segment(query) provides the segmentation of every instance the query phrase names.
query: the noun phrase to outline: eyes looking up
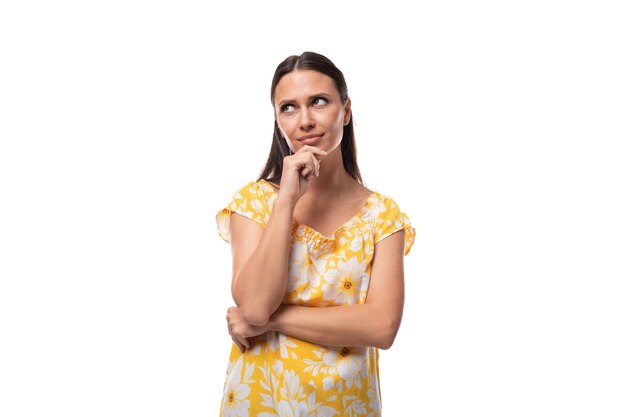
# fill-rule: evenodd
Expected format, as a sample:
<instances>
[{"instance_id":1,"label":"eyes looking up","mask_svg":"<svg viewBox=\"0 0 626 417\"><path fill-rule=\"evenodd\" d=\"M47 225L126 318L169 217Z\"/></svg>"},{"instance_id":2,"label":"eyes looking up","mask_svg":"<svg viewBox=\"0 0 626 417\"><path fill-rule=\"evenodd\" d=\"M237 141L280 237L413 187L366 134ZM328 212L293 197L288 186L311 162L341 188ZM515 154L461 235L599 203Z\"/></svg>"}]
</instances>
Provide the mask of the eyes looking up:
<instances>
[{"instance_id":1,"label":"eyes looking up","mask_svg":"<svg viewBox=\"0 0 626 417\"><path fill-rule=\"evenodd\" d=\"M311 100L311 104L315 107L320 107L328 103L327 99L323 97L315 97ZM289 114L293 113L295 111L295 107L292 103L288 103L283 105L280 109L282 113Z\"/></svg>"}]
</instances>

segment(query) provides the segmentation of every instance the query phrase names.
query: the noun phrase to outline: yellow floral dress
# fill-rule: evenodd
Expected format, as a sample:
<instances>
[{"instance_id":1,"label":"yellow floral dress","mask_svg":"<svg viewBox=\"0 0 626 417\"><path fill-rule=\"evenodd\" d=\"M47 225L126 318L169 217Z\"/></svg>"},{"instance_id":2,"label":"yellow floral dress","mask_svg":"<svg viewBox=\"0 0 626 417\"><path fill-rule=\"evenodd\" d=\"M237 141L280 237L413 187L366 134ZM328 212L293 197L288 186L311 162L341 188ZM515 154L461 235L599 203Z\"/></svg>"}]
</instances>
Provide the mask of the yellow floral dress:
<instances>
[{"instance_id":1,"label":"yellow floral dress","mask_svg":"<svg viewBox=\"0 0 626 417\"><path fill-rule=\"evenodd\" d=\"M381 403L378 364L378 349L374 347L334 347L318 345L277 332L268 332L253 339L251 349L243 353L233 344L227 369L220 416L231 417L314 416L318 417L347 416L375 417L381 415ZM394 200L377 192L372 192L360 211L328 237L304 224L293 223L291 231L290 256L288 268L288 283L283 303L321 307L326 306L360 304L365 302L370 280L371 261L374 253L374 244L397 231L405 229L405 255L409 253L415 238L415 231L406 215L401 211ZM228 205L216 214L219 235L229 243L230 213L236 212L266 227L278 191L264 179L247 184L237 191Z\"/></svg>"}]
</instances>

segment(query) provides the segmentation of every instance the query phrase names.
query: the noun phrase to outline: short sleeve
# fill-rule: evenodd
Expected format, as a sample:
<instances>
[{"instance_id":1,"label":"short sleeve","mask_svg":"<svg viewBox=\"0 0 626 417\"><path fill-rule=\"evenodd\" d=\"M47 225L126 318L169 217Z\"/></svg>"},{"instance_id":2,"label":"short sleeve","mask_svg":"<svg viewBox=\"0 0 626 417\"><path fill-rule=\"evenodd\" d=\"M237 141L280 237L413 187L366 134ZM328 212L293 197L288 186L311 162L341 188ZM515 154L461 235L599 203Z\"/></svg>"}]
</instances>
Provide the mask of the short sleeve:
<instances>
[{"instance_id":1,"label":"short sleeve","mask_svg":"<svg viewBox=\"0 0 626 417\"><path fill-rule=\"evenodd\" d=\"M384 205L381 211L379 211L375 220L373 233L374 243L377 243L396 232L405 229L405 255L408 254L414 242L416 234L415 230L412 226L408 216L402 212L396 202L391 197L386 197L384 200Z\"/></svg>"},{"instance_id":2,"label":"short sleeve","mask_svg":"<svg viewBox=\"0 0 626 417\"><path fill-rule=\"evenodd\" d=\"M265 198L263 191L257 182L249 182L232 195L232 199L230 203L216 214L216 221L220 237L229 244L230 242L230 214L234 212L250 219L258 223L263 227L266 227L269 215Z\"/></svg>"}]
</instances>

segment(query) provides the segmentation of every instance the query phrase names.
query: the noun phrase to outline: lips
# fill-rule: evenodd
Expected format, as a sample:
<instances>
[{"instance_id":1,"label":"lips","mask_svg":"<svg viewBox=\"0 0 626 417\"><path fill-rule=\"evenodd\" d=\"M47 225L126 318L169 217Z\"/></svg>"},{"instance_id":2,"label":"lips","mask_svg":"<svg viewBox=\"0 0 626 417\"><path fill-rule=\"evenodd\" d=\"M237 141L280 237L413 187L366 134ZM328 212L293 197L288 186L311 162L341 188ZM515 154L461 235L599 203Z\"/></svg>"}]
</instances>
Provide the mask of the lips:
<instances>
[{"instance_id":1,"label":"lips","mask_svg":"<svg viewBox=\"0 0 626 417\"><path fill-rule=\"evenodd\" d=\"M321 134L305 135L299 138L298 137L298 142L302 142L306 145L311 145L309 144L314 143L320 140L324 134L323 133Z\"/></svg>"},{"instance_id":2,"label":"lips","mask_svg":"<svg viewBox=\"0 0 626 417\"><path fill-rule=\"evenodd\" d=\"M315 137L311 137L300 140L300 144L301 143L305 145L317 145L319 141L320 143L321 137L322 136L313 136Z\"/></svg>"}]
</instances>

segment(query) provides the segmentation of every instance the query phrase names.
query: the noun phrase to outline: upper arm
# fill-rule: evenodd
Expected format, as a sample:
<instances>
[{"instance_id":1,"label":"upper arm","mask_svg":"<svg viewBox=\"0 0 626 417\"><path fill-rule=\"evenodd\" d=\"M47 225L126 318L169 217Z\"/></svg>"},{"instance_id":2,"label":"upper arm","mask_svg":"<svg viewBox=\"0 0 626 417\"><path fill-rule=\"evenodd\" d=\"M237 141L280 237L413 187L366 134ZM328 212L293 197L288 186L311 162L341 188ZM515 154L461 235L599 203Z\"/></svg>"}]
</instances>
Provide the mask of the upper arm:
<instances>
[{"instance_id":1,"label":"upper arm","mask_svg":"<svg viewBox=\"0 0 626 417\"><path fill-rule=\"evenodd\" d=\"M393 343L400 326L404 304L404 258L409 252L415 238L415 232L407 215L401 211L395 201L390 198L385 198L374 221L373 234L374 248L370 271L370 281L365 304L371 305L375 312L376 322L376 344L383 349L389 348Z\"/></svg>"},{"instance_id":2,"label":"upper arm","mask_svg":"<svg viewBox=\"0 0 626 417\"><path fill-rule=\"evenodd\" d=\"M400 324L404 302L404 260L405 230L401 229L375 244L373 257L371 262L370 281L366 300L366 304L381 306L380 310L388 324L394 327L396 332Z\"/></svg>"},{"instance_id":3,"label":"upper arm","mask_svg":"<svg viewBox=\"0 0 626 417\"><path fill-rule=\"evenodd\" d=\"M378 213L374 221L373 233L374 251L371 263L370 282L366 299L366 303L381 306L381 313L391 322L398 326L401 319L404 301L404 256L408 254L415 239L415 231L407 215L401 211L394 199L385 197L378 209Z\"/></svg>"},{"instance_id":4,"label":"upper arm","mask_svg":"<svg viewBox=\"0 0 626 417\"><path fill-rule=\"evenodd\" d=\"M261 239L264 228L258 223L246 217L232 211L230 222L230 238L232 258L232 268L231 291L234 299L235 297L235 287L237 275L248 260L257 247Z\"/></svg>"},{"instance_id":5,"label":"upper arm","mask_svg":"<svg viewBox=\"0 0 626 417\"><path fill-rule=\"evenodd\" d=\"M217 212L216 219L219 233L223 240L231 244L232 262L231 292L236 302L235 291L236 278L258 245L269 216L269 211L263 189L258 182L249 182L234 193L229 204Z\"/></svg>"}]
</instances>

